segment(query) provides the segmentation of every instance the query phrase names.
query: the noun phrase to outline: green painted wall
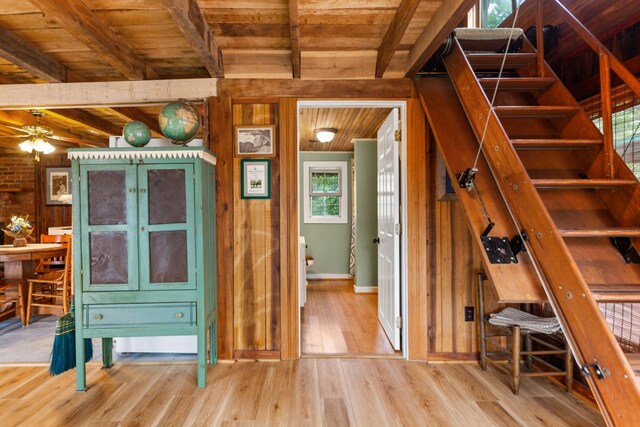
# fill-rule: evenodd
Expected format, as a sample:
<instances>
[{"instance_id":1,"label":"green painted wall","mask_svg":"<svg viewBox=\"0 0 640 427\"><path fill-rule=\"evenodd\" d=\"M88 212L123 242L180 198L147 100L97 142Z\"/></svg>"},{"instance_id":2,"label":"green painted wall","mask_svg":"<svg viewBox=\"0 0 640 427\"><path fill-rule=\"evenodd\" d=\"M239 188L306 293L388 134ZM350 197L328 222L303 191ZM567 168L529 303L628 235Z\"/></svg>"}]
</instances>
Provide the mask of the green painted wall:
<instances>
[{"instance_id":1,"label":"green painted wall","mask_svg":"<svg viewBox=\"0 0 640 427\"><path fill-rule=\"evenodd\" d=\"M377 259L377 245L373 243L373 239L378 235L377 213L377 140L355 140L355 179L356 239L355 256L356 260L355 285L359 287L377 287L378 282Z\"/></svg>"},{"instance_id":2,"label":"green painted wall","mask_svg":"<svg viewBox=\"0 0 640 427\"><path fill-rule=\"evenodd\" d=\"M335 152L317 153L300 152L299 165L299 193L300 204L299 208L300 228L300 235L305 237L307 246L306 254L314 257L314 267L308 271L308 274L321 274L344 275L349 274L349 256L351 233L351 187L350 183L351 177L351 160L354 154L350 152ZM348 224L305 224L304 220L302 200L302 191L304 184L303 161L348 161L347 177L348 205Z\"/></svg>"}]
</instances>

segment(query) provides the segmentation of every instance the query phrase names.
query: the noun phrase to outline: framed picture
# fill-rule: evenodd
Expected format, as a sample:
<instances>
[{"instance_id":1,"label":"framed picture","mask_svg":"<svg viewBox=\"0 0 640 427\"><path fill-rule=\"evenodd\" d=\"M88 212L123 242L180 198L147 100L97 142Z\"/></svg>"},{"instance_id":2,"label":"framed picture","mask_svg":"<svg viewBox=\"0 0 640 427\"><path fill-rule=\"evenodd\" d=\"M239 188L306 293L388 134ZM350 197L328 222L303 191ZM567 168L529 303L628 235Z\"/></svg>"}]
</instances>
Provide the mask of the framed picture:
<instances>
[{"instance_id":1,"label":"framed picture","mask_svg":"<svg viewBox=\"0 0 640 427\"><path fill-rule=\"evenodd\" d=\"M236 148L236 155L242 157L247 157L251 156L258 157L262 157L275 156L275 125L256 125L252 126L236 126L234 139Z\"/></svg>"},{"instance_id":2,"label":"framed picture","mask_svg":"<svg viewBox=\"0 0 640 427\"><path fill-rule=\"evenodd\" d=\"M262 159L243 159L241 162L241 197L244 199L270 199L270 160Z\"/></svg>"},{"instance_id":3,"label":"framed picture","mask_svg":"<svg viewBox=\"0 0 640 427\"><path fill-rule=\"evenodd\" d=\"M46 168L46 205L67 204L71 204L71 187L72 183L71 178L71 168Z\"/></svg>"}]
</instances>

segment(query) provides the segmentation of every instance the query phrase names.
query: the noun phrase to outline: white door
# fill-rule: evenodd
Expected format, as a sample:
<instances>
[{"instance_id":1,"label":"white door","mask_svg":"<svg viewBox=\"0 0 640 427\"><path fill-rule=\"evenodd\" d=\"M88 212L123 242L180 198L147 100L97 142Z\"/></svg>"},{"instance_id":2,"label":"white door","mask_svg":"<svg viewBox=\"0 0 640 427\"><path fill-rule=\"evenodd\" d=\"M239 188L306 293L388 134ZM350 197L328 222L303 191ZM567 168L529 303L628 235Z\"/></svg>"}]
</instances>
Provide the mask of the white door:
<instances>
[{"instance_id":1,"label":"white door","mask_svg":"<svg viewBox=\"0 0 640 427\"><path fill-rule=\"evenodd\" d=\"M400 199L398 143L396 137L399 126L398 109L393 109L377 133L378 211L378 318L395 350L400 350L400 269L399 261L400 219L399 197Z\"/></svg>"}]
</instances>

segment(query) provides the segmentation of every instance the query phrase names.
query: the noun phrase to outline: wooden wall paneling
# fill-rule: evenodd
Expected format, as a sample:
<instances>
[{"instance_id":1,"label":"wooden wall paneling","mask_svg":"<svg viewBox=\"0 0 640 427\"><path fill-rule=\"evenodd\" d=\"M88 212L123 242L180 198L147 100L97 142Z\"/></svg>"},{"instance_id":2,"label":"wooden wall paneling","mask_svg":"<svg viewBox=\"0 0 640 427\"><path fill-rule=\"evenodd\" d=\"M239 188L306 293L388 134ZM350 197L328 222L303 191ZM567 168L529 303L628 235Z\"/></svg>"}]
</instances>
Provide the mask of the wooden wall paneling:
<instances>
[{"instance_id":1,"label":"wooden wall paneling","mask_svg":"<svg viewBox=\"0 0 640 427\"><path fill-rule=\"evenodd\" d=\"M282 98L279 105L280 119L279 134L280 184L281 193L280 204L280 241L282 245L280 253L281 281L281 306L282 310L281 323L281 359L297 359L299 355L299 337L298 318L299 314L297 282L298 272L298 237L294 231L298 222L298 205L297 201L298 187L296 175L297 165L297 98Z\"/></svg>"},{"instance_id":2,"label":"wooden wall paneling","mask_svg":"<svg viewBox=\"0 0 640 427\"><path fill-rule=\"evenodd\" d=\"M220 359L231 359L233 354L233 326L234 244L233 222L234 214L233 189L233 142L232 111L231 98L227 97L209 98L209 148L217 155L216 176L216 218L218 269L218 350Z\"/></svg>"},{"instance_id":3,"label":"wooden wall paneling","mask_svg":"<svg viewBox=\"0 0 640 427\"><path fill-rule=\"evenodd\" d=\"M473 241L466 215L460 202L456 200L437 200L435 188L436 170L436 157L437 149L431 139L427 165L430 180L426 221L428 225L427 236L429 250L427 279L429 283L428 320L429 340L428 359L432 361L439 360L464 360L476 358L473 354L477 351L477 333L476 322L464 322L464 306L476 306L476 274L482 270L481 257Z\"/></svg>"},{"instance_id":4,"label":"wooden wall paneling","mask_svg":"<svg viewBox=\"0 0 640 427\"><path fill-rule=\"evenodd\" d=\"M280 254L284 251L279 235L282 212L280 208L281 198L281 190L280 185L281 171L279 151L282 140L277 130L279 125L279 104L267 104L272 123L276 126L276 156L271 158L271 185L270 214L266 225L267 233L267 252L271 255L269 259L270 263L266 272L268 277L266 292L269 298L268 304L269 308L266 318L266 350L279 351L281 347L281 277Z\"/></svg>"},{"instance_id":5,"label":"wooden wall paneling","mask_svg":"<svg viewBox=\"0 0 640 427\"><path fill-rule=\"evenodd\" d=\"M46 205L46 172L47 168L57 168L70 167L71 165L65 153L57 153L41 156L40 162L36 164L36 179L37 179L35 195L36 195L36 207L37 227L33 237L39 239L40 234L48 234L48 227L63 226L71 226L72 221L71 214L71 205Z\"/></svg>"},{"instance_id":6,"label":"wooden wall paneling","mask_svg":"<svg viewBox=\"0 0 640 427\"><path fill-rule=\"evenodd\" d=\"M280 221L279 206L279 163L277 157L271 157L271 199L241 199L241 158L233 158L233 184L234 216L233 220L234 248L233 302L234 310L234 357L243 358L252 355L256 357L273 356L280 348L280 272L279 263L280 241L273 237L278 231ZM259 104L239 103L232 106L234 126L245 125L278 124L278 106L273 104Z\"/></svg>"},{"instance_id":7,"label":"wooden wall paneling","mask_svg":"<svg viewBox=\"0 0 640 427\"><path fill-rule=\"evenodd\" d=\"M406 228L407 244L407 262L408 306L407 322L409 326L408 347L408 360L427 360L429 348L428 335L428 316L429 312L427 263L429 258L428 220L427 199L430 187L427 150L426 118L419 101L415 99L409 99L407 105L408 130L407 147L407 224Z\"/></svg>"}]
</instances>

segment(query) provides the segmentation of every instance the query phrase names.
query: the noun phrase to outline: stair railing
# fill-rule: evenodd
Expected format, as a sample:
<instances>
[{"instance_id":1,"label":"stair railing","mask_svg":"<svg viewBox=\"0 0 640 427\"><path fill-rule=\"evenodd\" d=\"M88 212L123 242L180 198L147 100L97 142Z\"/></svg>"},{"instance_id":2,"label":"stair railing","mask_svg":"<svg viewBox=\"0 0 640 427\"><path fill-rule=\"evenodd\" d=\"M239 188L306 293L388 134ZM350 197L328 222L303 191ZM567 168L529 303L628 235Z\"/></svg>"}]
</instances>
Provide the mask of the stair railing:
<instances>
[{"instance_id":1,"label":"stair railing","mask_svg":"<svg viewBox=\"0 0 640 427\"><path fill-rule=\"evenodd\" d=\"M601 88L601 107L603 123L603 129L605 160L605 175L610 178L615 178L614 163L615 147L614 149L611 98L611 70L640 98L640 82L624 65L620 60L615 57L559 0L547 0L547 4L564 19L568 26L599 56L599 68ZM544 40L542 32L544 15L543 6L544 0L537 0L536 27L536 36L538 41ZM539 72L543 69L540 65L544 63L544 42L537 42Z\"/></svg>"}]
</instances>

